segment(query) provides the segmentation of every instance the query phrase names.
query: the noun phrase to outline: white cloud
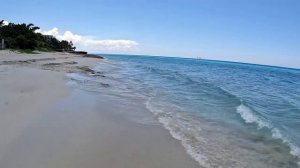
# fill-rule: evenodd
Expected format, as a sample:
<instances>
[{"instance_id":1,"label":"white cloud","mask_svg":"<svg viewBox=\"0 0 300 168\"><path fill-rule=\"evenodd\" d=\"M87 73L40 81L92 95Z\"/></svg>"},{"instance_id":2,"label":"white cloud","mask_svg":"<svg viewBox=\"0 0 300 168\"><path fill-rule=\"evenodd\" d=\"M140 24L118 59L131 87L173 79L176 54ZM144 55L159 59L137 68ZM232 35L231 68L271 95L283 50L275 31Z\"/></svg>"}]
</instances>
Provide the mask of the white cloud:
<instances>
[{"instance_id":1,"label":"white cloud","mask_svg":"<svg viewBox=\"0 0 300 168\"><path fill-rule=\"evenodd\" d=\"M8 25L9 23L9 22L4 20L3 23L4 25ZM1 20L0 19L0 21L1 21Z\"/></svg>"},{"instance_id":2,"label":"white cloud","mask_svg":"<svg viewBox=\"0 0 300 168\"><path fill-rule=\"evenodd\" d=\"M137 50L137 46L140 45L136 42L137 41L120 39L116 40L109 39L103 40L95 39L94 37L86 36L75 34L70 31L66 31L62 34L60 33L58 28L54 27L53 29L46 31L39 30L37 31L45 35L51 35L55 37L59 40L64 40L71 41L74 43L78 50L86 50L92 52L129 52Z\"/></svg>"}]
</instances>

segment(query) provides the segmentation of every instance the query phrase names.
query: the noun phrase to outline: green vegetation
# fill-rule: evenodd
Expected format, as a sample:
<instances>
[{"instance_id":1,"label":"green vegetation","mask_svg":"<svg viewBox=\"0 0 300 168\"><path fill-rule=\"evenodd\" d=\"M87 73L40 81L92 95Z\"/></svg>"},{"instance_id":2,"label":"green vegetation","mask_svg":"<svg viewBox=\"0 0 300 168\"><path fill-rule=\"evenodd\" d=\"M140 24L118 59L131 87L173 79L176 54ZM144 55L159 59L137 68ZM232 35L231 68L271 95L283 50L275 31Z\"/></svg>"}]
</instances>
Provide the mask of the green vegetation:
<instances>
[{"instance_id":1,"label":"green vegetation","mask_svg":"<svg viewBox=\"0 0 300 168\"><path fill-rule=\"evenodd\" d=\"M28 52L32 52L33 50L48 51L60 51L64 50L66 51L75 50L75 47L73 47L73 43L71 41L69 42L64 40L60 41L54 37L53 36L49 36L43 35L40 33L36 32L36 30L40 29L40 28L30 23L31 24L19 24L9 23L8 25L4 25L4 20L0 21L0 40L2 37L5 41L6 48L17 50L21 50L27 53Z\"/></svg>"}]
</instances>

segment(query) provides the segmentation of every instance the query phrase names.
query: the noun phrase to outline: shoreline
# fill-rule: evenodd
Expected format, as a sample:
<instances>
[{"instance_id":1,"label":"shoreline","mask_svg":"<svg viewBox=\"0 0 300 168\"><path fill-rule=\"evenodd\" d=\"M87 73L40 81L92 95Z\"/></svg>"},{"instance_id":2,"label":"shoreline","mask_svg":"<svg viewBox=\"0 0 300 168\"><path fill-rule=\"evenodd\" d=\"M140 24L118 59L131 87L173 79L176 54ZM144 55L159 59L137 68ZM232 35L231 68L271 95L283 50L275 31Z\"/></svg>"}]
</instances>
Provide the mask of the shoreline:
<instances>
[{"instance_id":1,"label":"shoreline","mask_svg":"<svg viewBox=\"0 0 300 168\"><path fill-rule=\"evenodd\" d=\"M87 57L66 53L55 53L23 54L6 51L0 51L0 91L2 95L0 99L1 112L0 116L0 131L1 135L0 142L0 165L7 168L14 167L67 167L97 167L101 166L118 168L159 167L187 167L196 168L200 165L190 157L178 140L174 139L161 125L151 124L141 124L139 118L134 122L130 116L132 112L144 115L150 115L146 108L136 105L128 107L117 100L111 99L98 93L92 93L67 86L66 81L66 73L80 73L92 76L105 77L105 74L93 71L93 67L97 64L99 58Z\"/></svg>"}]
</instances>

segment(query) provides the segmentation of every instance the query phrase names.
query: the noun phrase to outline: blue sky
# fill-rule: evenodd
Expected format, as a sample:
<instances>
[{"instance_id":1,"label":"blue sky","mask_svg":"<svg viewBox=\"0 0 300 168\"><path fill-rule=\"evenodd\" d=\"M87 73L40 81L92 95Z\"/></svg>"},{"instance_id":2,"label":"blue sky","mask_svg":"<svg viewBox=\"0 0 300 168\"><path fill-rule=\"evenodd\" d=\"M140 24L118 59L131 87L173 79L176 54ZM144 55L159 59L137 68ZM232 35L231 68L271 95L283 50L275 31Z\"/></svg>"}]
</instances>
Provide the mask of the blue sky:
<instances>
[{"instance_id":1,"label":"blue sky","mask_svg":"<svg viewBox=\"0 0 300 168\"><path fill-rule=\"evenodd\" d=\"M41 27L42 31L46 32L56 27L56 34L61 38L75 39L79 48L100 53L117 53L195 57L199 56L203 58L265 64L300 68L300 0L294 0L146 0L72 0L61 1L57 0L36 0L26 1L16 0L4 1L0 0L2 19L12 22L31 22Z\"/></svg>"}]
</instances>

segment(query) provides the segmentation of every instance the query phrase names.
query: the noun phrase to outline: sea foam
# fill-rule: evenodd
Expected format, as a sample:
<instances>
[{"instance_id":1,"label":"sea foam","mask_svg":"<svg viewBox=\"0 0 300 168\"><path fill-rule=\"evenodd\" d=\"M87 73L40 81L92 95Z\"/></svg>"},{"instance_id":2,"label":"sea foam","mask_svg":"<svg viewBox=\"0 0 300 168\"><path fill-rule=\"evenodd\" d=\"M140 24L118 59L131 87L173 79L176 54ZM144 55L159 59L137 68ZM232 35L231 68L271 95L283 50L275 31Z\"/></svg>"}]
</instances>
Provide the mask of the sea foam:
<instances>
[{"instance_id":1,"label":"sea foam","mask_svg":"<svg viewBox=\"0 0 300 168\"><path fill-rule=\"evenodd\" d=\"M247 106L242 103L237 107L237 112L246 123L251 124L249 123L256 124L258 128L259 129L266 128L270 130L274 139L280 139L284 143L290 147L290 153L300 159L300 148L292 142L287 137L283 136L283 135L279 129L274 127L270 122L265 119L262 118L255 114L256 113ZM300 160L298 163L300 167Z\"/></svg>"},{"instance_id":2,"label":"sea foam","mask_svg":"<svg viewBox=\"0 0 300 168\"><path fill-rule=\"evenodd\" d=\"M199 149L198 150L197 145L189 143L190 139L186 136L182 130L180 130L181 128L177 126L175 126L174 122L174 118L171 118L173 117L169 115L165 115L165 112L161 110L154 107L151 103L152 98L150 97L146 102L145 104L147 108L150 111L158 118L158 120L162 125L163 123L164 128L168 130L172 136L174 138L178 140L179 140L186 150L188 154L202 166L203 166L207 168L213 167L209 164L209 161L207 157L203 155Z\"/></svg>"}]
</instances>

